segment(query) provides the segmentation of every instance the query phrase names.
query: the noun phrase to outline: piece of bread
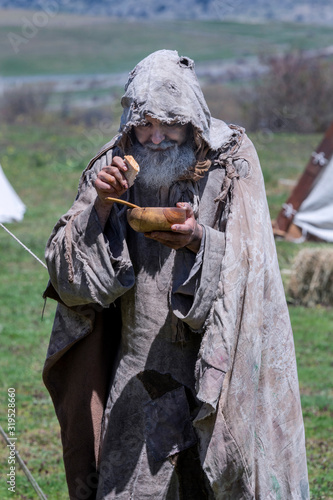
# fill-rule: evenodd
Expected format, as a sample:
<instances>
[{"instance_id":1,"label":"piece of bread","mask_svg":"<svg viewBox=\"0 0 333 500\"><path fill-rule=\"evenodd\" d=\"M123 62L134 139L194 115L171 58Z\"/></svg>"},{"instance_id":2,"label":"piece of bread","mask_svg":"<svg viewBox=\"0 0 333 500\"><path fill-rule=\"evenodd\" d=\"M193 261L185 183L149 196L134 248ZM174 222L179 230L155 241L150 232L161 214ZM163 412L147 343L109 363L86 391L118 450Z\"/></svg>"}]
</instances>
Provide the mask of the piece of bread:
<instances>
[{"instance_id":1,"label":"piece of bread","mask_svg":"<svg viewBox=\"0 0 333 500\"><path fill-rule=\"evenodd\" d=\"M128 169L124 174L128 183L128 186L131 187L134 183L135 179L138 174L140 170L140 168L138 164L133 157L134 156L127 155L125 157L124 155L124 160L128 168Z\"/></svg>"}]
</instances>

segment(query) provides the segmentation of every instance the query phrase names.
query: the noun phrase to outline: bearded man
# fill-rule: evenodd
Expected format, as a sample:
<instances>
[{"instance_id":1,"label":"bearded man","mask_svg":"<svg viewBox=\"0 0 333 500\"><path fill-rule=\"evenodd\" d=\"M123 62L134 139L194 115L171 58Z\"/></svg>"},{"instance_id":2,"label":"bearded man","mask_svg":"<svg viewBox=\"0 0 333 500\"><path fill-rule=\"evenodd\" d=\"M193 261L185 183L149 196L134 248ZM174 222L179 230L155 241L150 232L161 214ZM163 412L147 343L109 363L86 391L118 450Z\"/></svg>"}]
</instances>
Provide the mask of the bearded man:
<instances>
[{"instance_id":1,"label":"bearded man","mask_svg":"<svg viewBox=\"0 0 333 500\"><path fill-rule=\"evenodd\" d=\"M292 333L277 261L262 176L256 151L242 128L212 118L195 75L193 60L163 49L152 54L139 63L130 74L122 100L123 112L119 132L88 165L81 178L77 197L72 207L55 226L45 251L51 280L44 296L56 298L58 306L44 370L44 381L51 394L60 423L67 480L71 499L211 499L232 500L309 499L303 424ZM172 225L169 231L135 232L127 223L125 206L109 199L122 200L144 207L183 207L186 212L186 222ZM124 156L130 154L142 168L133 186L128 186Z\"/></svg>"}]
</instances>

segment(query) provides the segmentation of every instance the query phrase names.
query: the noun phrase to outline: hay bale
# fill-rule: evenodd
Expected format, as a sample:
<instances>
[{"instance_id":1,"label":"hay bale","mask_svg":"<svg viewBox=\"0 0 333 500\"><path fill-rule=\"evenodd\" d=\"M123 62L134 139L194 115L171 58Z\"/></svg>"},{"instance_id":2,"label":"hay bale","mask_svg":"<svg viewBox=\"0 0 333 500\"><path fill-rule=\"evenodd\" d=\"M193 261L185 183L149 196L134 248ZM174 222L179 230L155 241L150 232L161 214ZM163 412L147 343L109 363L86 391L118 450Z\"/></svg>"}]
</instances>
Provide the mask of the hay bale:
<instances>
[{"instance_id":1,"label":"hay bale","mask_svg":"<svg viewBox=\"0 0 333 500\"><path fill-rule=\"evenodd\" d=\"M333 306L333 248L314 248L312 249L303 249L297 254L292 267L288 291L290 297L294 303L304 305L310 307L320 304L326 306Z\"/></svg>"}]
</instances>

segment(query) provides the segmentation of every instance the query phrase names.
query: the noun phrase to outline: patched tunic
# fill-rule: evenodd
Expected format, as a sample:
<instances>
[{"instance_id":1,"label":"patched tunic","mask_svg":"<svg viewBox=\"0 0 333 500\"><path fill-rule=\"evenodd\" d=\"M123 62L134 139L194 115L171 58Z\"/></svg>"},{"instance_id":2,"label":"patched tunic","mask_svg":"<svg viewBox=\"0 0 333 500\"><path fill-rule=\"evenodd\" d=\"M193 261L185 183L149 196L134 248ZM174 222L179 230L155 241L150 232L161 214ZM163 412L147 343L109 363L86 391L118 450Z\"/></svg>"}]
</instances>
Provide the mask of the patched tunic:
<instances>
[{"instance_id":1,"label":"patched tunic","mask_svg":"<svg viewBox=\"0 0 333 500\"><path fill-rule=\"evenodd\" d=\"M112 219L111 224L122 226L117 234L126 233L126 242L136 278L134 286L121 297L122 332L121 341L109 398L104 417L100 461L100 480L97 498L147 498L175 500L178 496L178 482L174 467L167 458L195 444L198 440L190 422L199 409L200 403L195 397L195 366L203 334L188 329L179 333L179 320L172 310L171 298L173 291L180 295L184 294L188 300L189 312L193 304L193 298L199 285L202 271L202 261L205 245L205 237L197 256L186 248L177 252L149 239L126 226L126 210L120 210L117 220ZM213 200L217 197L223 184L224 172L221 168L213 168L205 182L204 200L199 199L198 222L212 227L218 206ZM130 200L141 207L144 202L148 206L169 206L169 190L163 189L156 193L143 192L138 180ZM181 201L188 201L185 182ZM215 274L219 273L219 262L217 268L210 271ZM197 186L199 198L204 191ZM186 396L185 389L192 392ZM215 243L220 248L219 238Z\"/></svg>"}]
</instances>

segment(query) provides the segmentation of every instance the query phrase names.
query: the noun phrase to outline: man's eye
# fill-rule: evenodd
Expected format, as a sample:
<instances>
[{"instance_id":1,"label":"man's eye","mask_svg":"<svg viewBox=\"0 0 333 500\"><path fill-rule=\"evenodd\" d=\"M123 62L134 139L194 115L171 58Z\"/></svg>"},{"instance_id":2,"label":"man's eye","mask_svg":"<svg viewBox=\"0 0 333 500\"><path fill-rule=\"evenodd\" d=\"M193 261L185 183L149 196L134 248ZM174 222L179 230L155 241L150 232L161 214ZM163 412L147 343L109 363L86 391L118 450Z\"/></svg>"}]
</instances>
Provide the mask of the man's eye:
<instances>
[{"instance_id":1,"label":"man's eye","mask_svg":"<svg viewBox=\"0 0 333 500\"><path fill-rule=\"evenodd\" d=\"M175 128L179 126L178 123L166 123L165 126L169 128Z\"/></svg>"}]
</instances>

